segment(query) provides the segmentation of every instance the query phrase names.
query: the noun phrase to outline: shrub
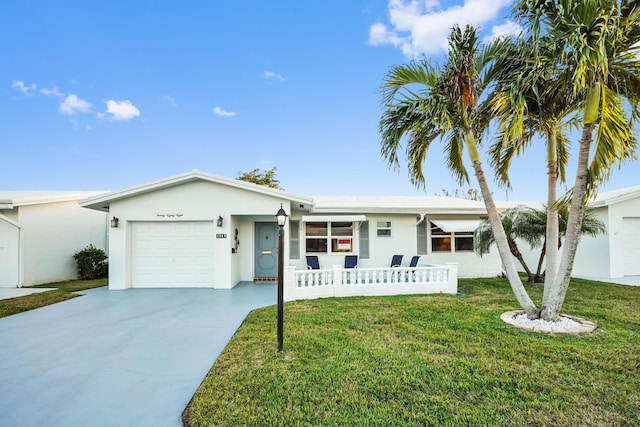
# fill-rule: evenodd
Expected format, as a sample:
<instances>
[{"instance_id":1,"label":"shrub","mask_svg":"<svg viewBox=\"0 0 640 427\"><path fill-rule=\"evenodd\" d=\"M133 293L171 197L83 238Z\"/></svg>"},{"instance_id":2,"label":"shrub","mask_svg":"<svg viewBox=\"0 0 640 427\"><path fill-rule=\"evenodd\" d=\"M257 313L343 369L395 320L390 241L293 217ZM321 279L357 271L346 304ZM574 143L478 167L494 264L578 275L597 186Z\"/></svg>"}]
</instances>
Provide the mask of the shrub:
<instances>
[{"instance_id":1,"label":"shrub","mask_svg":"<svg viewBox=\"0 0 640 427\"><path fill-rule=\"evenodd\" d=\"M75 262L76 260L79 278L84 280L91 279L95 279L107 277L108 273L108 265L106 253L102 249L96 248L91 244L73 255Z\"/></svg>"}]
</instances>

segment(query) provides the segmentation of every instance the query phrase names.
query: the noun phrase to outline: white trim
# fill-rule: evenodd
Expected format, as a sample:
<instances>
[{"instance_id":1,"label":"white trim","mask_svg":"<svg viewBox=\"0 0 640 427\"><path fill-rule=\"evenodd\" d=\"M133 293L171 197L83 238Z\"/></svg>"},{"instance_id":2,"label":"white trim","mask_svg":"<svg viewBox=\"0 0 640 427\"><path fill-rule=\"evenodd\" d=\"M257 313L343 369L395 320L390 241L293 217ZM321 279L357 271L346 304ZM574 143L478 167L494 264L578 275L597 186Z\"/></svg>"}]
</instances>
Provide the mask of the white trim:
<instances>
[{"instance_id":1,"label":"white trim","mask_svg":"<svg viewBox=\"0 0 640 427\"><path fill-rule=\"evenodd\" d=\"M445 220L436 219L438 220L431 219L430 221L445 232L448 233L454 233L471 232L475 231L480 224L481 220Z\"/></svg>"},{"instance_id":2,"label":"white trim","mask_svg":"<svg viewBox=\"0 0 640 427\"><path fill-rule=\"evenodd\" d=\"M302 216L302 222L331 222L335 221L348 222L361 222L366 221L366 215L318 215L316 216Z\"/></svg>"}]
</instances>

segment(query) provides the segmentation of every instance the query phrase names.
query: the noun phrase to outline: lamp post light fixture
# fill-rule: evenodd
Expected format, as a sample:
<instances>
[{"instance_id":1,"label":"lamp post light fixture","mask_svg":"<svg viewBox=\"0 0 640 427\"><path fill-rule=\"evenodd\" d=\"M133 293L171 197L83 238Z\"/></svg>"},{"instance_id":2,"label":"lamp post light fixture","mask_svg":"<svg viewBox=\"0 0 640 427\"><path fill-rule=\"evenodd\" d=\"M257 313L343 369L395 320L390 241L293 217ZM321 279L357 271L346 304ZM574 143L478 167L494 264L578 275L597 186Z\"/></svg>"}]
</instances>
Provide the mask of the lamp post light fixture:
<instances>
[{"instance_id":1,"label":"lamp post light fixture","mask_svg":"<svg viewBox=\"0 0 640 427\"><path fill-rule=\"evenodd\" d=\"M280 208L276 214L277 222L279 228L278 237L279 237L278 244L278 279L277 312L277 344L278 352L281 352L283 348L283 295L284 291L283 280L284 258L284 227L286 223L287 215L281 204Z\"/></svg>"}]
</instances>

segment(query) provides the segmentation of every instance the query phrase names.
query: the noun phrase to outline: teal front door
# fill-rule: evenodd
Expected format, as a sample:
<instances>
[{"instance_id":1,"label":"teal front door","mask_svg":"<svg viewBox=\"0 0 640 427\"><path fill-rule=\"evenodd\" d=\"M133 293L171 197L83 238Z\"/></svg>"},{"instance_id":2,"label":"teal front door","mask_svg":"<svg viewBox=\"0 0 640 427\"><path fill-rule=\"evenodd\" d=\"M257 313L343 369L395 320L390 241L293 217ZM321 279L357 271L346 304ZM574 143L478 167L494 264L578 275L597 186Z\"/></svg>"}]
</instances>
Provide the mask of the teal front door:
<instances>
[{"instance_id":1,"label":"teal front door","mask_svg":"<svg viewBox=\"0 0 640 427\"><path fill-rule=\"evenodd\" d=\"M268 277L273 278L277 277L278 273L278 227L276 223L255 223L255 277L260 278L264 278Z\"/></svg>"}]
</instances>

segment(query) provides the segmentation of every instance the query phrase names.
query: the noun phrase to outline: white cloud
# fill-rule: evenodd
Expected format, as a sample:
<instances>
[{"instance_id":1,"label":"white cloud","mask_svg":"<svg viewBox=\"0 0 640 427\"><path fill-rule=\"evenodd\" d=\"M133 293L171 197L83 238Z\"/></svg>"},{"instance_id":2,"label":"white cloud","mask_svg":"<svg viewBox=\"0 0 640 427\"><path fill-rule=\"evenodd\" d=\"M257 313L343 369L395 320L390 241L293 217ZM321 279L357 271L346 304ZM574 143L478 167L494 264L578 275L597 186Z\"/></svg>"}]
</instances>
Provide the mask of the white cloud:
<instances>
[{"instance_id":1,"label":"white cloud","mask_svg":"<svg viewBox=\"0 0 640 427\"><path fill-rule=\"evenodd\" d=\"M130 120L136 117L140 116L140 110L136 107L128 100L117 101L113 100L107 100L106 102L107 108L106 112L98 115L98 117L103 118L105 117L105 113L111 115L110 119L115 120Z\"/></svg>"},{"instance_id":2,"label":"white cloud","mask_svg":"<svg viewBox=\"0 0 640 427\"><path fill-rule=\"evenodd\" d=\"M389 0L388 7L390 26L378 22L370 27L369 43L375 46L390 44L401 49L406 56L411 57L422 54L432 54L447 51L447 38L452 27L457 24L461 26L470 24L481 28L495 20L502 9L512 4L512 0L464 0L463 4L451 6L445 9L440 7L440 2L432 0L421 1L417 0ZM505 25L498 25L504 29L511 29Z\"/></svg>"},{"instance_id":3,"label":"white cloud","mask_svg":"<svg viewBox=\"0 0 640 427\"><path fill-rule=\"evenodd\" d=\"M29 85L24 85L26 84L22 81L14 81L12 85L12 87L16 88L26 95L33 95L36 90L37 86L33 83Z\"/></svg>"},{"instance_id":4,"label":"white cloud","mask_svg":"<svg viewBox=\"0 0 640 427\"><path fill-rule=\"evenodd\" d=\"M485 41L491 40L503 36L516 36L524 30L522 26L510 20L506 20L504 24L492 26L491 35L486 38L485 37Z\"/></svg>"},{"instance_id":5,"label":"white cloud","mask_svg":"<svg viewBox=\"0 0 640 427\"><path fill-rule=\"evenodd\" d=\"M79 113L84 113L89 112L91 108L91 104L79 98L74 94L70 94L64 99L60 102L59 107L59 112L69 115L75 115Z\"/></svg>"},{"instance_id":6,"label":"white cloud","mask_svg":"<svg viewBox=\"0 0 640 427\"><path fill-rule=\"evenodd\" d=\"M221 107L217 106L212 110L215 115L222 117L232 117L236 115L238 113L234 112L229 112L222 109Z\"/></svg>"},{"instance_id":7,"label":"white cloud","mask_svg":"<svg viewBox=\"0 0 640 427\"><path fill-rule=\"evenodd\" d=\"M277 74L271 71L265 70L264 75L265 78L268 79L276 79L282 81L286 80L279 74Z\"/></svg>"},{"instance_id":8,"label":"white cloud","mask_svg":"<svg viewBox=\"0 0 640 427\"><path fill-rule=\"evenodd\" d=\"M161 98L162 101L169 105L173 107L177 107L178 105L174 98L168 95L162 95Z\"/></svg>"},{"instance_id":9,"label":"white cloud","mask_svg":"<svg viewBox=\"0 0 640 427\"><path fill-rule=\"evenodd\" d=\"M42 94L48 96L53 96L60 97L64 96L64 93L60 92L57 86L54 85L51 89L43 88L39 91Z\"/></svg>"}]
</instances>

